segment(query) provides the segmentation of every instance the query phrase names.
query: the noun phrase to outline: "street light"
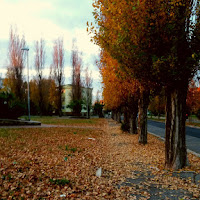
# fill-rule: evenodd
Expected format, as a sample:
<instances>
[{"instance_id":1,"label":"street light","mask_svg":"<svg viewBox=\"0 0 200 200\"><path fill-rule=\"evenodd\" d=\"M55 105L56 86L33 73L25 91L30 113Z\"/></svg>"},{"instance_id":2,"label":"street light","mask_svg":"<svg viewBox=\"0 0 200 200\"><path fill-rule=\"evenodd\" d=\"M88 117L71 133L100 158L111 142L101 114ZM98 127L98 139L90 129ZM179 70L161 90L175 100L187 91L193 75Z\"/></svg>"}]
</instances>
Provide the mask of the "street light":
<instances>
[{"instance_id":1,"label":"street light","mask_svg":"<svg viewBox=\"0 0 200 200\"><path fill-rule=\"evenodd\" d=\"M27 83L28 97L28 119L30 122L30 98L29 83L29 65L28 54L29 48L25 47L27 48L23 48L20 50L27 51Z\"/></svg>"}]
</instances>

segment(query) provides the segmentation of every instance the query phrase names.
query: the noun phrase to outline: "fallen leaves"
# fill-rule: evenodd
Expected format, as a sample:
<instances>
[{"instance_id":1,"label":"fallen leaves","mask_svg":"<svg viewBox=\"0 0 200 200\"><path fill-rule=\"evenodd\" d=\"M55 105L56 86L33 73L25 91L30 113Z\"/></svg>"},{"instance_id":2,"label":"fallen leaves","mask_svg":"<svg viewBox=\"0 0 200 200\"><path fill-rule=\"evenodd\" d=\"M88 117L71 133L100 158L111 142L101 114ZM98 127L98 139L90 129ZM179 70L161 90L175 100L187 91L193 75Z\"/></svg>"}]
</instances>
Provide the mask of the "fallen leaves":
<instances>
[{"instance_id":1,"label":"fallen leaves","mask_svg":"<svg viewBox=\"0 0 200 200\"><path fill-rule=\"evenodd\" d=\"M5 199L19 198L30 199L48 198L57 199L61 198L66 199L138 199L138 195L141 195L141 199L148 199L150 196L150 189L153 183L159 188L174 190L181 188L191 193L195 198L199 198L199 185L194 184L189 180L183 180L177 177L173 177L171 171L164 170L164 144L155 137L150 135L148 139L149 143L146 145L138 145L138 135L132 135L121 132L119 125L109 127L106 119L100 121L105 123L102 130L97 129L55 128L11 129L13 130L7 130L9 137L0 137L0 198ZM192 170L198 173L200 168L199 158L189 154L191 166L184 170ZM101 167L101 176L97 177L96 173ZM121 185L126 182L129 177L129 184Z\"/></svg>"}]
</instances>

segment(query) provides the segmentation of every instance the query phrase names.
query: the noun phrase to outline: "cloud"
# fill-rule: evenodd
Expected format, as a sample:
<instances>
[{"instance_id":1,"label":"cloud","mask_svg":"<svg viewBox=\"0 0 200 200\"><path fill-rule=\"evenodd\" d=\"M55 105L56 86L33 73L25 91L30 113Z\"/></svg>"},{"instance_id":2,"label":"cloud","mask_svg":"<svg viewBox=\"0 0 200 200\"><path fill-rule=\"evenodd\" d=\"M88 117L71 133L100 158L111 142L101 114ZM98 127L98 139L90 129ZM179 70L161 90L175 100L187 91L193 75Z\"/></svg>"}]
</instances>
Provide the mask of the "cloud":
<instances>
[{"instance_id":1,"label":"cloud","mask_svg":"<svg viewBox=\"0 0 200 200\"><path fill-rule=\"evenodd\" d=\"M42 37L46 43L46 55L47 53L45 75L49 74L48 68L51 64L52 60L53 40L54 40L61 36L64 40L66 75L66 79L68 79L71 62L71 57L72 39L76 37L79 51L81 50L84 67L88 66L93 72L93 77L95 81L99 81L99 73L95 63L95 61L98 57L99 53L99 47L90 42L90 37L86 31L86 21L93 21L92 10L93 10L92 5L93 0L22 0L0 0L0 21L0 25L1 29L0 34L0 73L5 73L5 69L2 67L7 65L7 53L9 33L11 25L16 25L19 35L24 35L30 50L29 55L31 74L34 74L33 70L34 60L34 42Z\"/></svg>"},{"instance_id":2,"label":"cloud","mask_svg":"<svg viewBox=\"0 0 200 200\"><path fill-rule=\"evenodd\" d=\"M57 24L68 29L72 29L72 30L78 27L81 28L85 27L86 23L88 20L92 20L92 0L82 0L80 1L76 0L72 1L66 0L60 0L56 1L51 1L52 5L52 9L47 9L40 13L40 17L50 19Z\"/></svg>"}]
</instances>

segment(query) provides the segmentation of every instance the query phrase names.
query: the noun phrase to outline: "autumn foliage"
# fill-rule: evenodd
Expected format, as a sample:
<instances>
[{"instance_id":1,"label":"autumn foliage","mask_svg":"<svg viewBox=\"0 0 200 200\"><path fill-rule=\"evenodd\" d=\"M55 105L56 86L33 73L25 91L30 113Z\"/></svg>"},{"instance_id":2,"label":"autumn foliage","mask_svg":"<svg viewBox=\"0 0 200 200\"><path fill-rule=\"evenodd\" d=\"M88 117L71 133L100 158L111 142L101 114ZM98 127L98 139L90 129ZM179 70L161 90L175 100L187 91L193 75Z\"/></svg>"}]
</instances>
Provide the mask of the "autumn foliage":
<instances>
[{"instance_id":1,"label":"autumn foliage","mask_svg":"<svg viewBox=\"0 0 200 200\"><path fill-rule=\"evenodd\" d=\"M95 25L91 25L89 32L93 33L92 37L95 43L99 45L103 50L108 52L112 58L116 59L120 66L126 73L126 75L132 74L140 83L139 114L139 127L140 137L139 142L145 144L147 141L147 129L146 116L149 100L149 93L152 85L159 85L165 87L166 105L166 167L182 168L186 165L187 156L185 142L185 119L187 90L189 82L198 68L200 55L199 52L200 48L199 35L200 31L199 8L199 2L186 0L181 1L177 0L172 0L168 1L158 0L153 1L149 0L138 1L122 0L107 1L105 0L97 0L93 2L94 11ZM177 138L176 142L172 138ZM179 127L177 130L175 127Z\"/></svg>"},{"instance_id":2,"label":"autumn foliage","mask_svg":"<svg viewBox=\"0 0 200 200\"><path fill-rule=\"evenodd\" d=\"M99 64L99 68L103 79L103 92L104 102L107 108L107 109L111 109L115 113L116 121L117 119L120 123L120 116L123 111L125 114L125 119L126 117L125 123L129 123L129 121L132 115L137 116L137 103L139 96L139 84L137 80L130 76L127 76L125 72L121 69L119 64L116 59L113 59L106 51L102 51L101 54L101 59ZM136 131L138 130L131 131L135 133L138 132Z\"/></svg>"},{"instance_id":3,"label":"autumn foliage","mask_svg":"<svg viewBox=\"0 0 200 200\"><path fill-rule=\"evenodd\" d=\"M187 98L187 103L188 111L189 111L191 112L187 114L198 114L198 113L200 110L200 88L196 86L196 82L194 81L192 81L189 86Z\"/></svg>"}]
</instances>

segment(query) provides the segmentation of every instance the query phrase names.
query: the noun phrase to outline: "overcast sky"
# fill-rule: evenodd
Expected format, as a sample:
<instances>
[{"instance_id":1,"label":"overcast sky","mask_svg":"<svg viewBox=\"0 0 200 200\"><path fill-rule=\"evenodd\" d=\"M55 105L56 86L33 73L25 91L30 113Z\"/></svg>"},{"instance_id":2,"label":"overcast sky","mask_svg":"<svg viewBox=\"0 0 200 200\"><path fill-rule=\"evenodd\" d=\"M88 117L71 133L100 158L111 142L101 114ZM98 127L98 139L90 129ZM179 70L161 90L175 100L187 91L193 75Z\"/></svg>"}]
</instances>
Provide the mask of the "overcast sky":
<instances>
[{"instance_id":1,"label":"overcast sky","mask_svg":"<svg viewBox=\"0 0 200 200\"><path fill-rule=\"evenodd\" d=\"M59 37L63 37L64 41L65 55L65 77L66 83L70 83L71 73L71 63L70 61L71 57L72 39L77 38L77 45L80 51L82 51L83 67L88 66L92 71L94 82L93 84L94 90L93 94L95 95L97 90L101 88L100 81L101 83L100 74L94 60L98 59L99 52L99 48L91 42L86 30L87 26L86 25L87 21L91 22L93 21L92 10L93 12L92 4L93 0L0 0L0 51L0 76L5 77L6 67L9 63L7 58L8 52L8 42L10 26L17 27L18 33L21 37L23 34L30 50L29 52L30 68L32 69L31 74L34 74L33 70L34 50L34 42L43 38L46 43L46 64L48 68L52 61L52 49L53 41Z\"/></svg>"}]
</instances>

